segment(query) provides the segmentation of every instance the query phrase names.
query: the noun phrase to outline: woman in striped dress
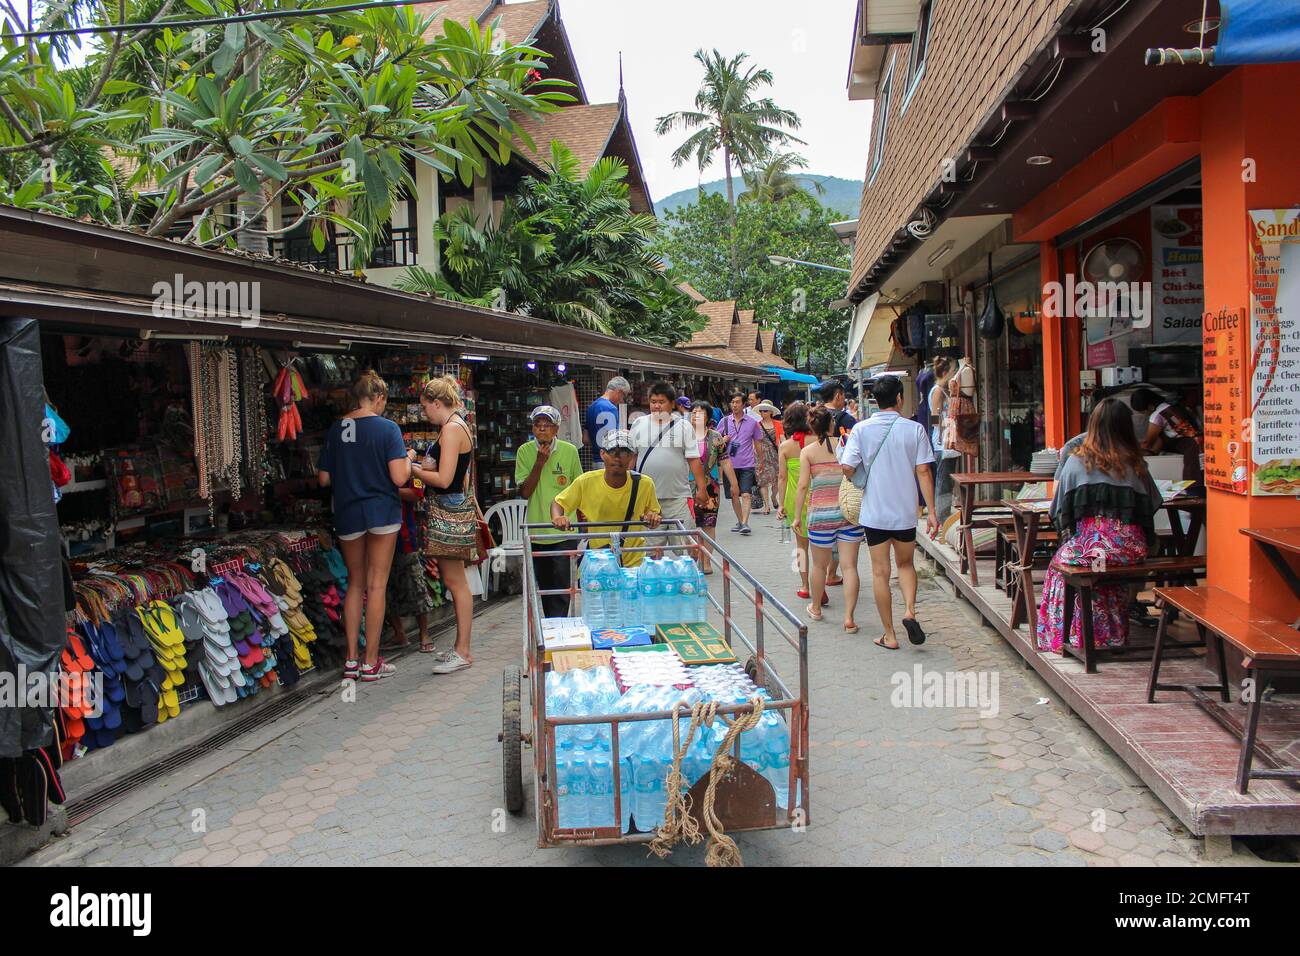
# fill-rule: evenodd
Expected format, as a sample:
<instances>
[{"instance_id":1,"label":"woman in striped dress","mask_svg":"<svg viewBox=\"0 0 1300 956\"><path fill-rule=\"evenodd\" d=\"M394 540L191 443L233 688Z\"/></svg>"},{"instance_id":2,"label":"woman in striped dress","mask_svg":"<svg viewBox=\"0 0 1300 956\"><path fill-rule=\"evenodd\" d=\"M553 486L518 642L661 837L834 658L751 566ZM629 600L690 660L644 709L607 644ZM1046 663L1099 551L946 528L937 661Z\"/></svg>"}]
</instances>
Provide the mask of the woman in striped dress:
<instances>
[{"instance_id":1,"label":"woman in striped dress","mask_svg":"<svg viewBox=\"0 0 1300 956\"><path fill-rule=\"evenodd\" d=\"M809 411L808 419L810 430L815 441L807 444L800 456L799 486L796 495L796 523L800 520L806 501L808 510L807 531L812 563L810 578L812 602L806 610L813 621L822 621L821 607L824 602L825 583L832 557L832 549L838 541L846 604L843 628L847 633L858 631L854 618L859 588L857 561L859 548L864 536L864 528L844 519L840 511L838 497L843 473L839 463L841 440L832 435L833 419L831 411L824 406Z\"/></svg>"}]
</instances>

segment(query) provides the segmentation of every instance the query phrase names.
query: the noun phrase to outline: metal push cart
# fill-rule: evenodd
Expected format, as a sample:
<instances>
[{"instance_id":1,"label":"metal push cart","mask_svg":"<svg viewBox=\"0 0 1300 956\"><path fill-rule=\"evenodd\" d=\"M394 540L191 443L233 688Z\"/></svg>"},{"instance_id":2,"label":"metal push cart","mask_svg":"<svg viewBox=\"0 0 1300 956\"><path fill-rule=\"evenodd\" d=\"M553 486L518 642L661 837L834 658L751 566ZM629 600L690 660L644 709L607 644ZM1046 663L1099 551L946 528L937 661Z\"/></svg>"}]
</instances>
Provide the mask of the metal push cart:
<instances>
[{"instance_id":1,"label":"metal push cart","mask_svg":"<svg viewBox=\"0 0 1300 956\"><path fill-rule=\"evenodd\" d=\"M505 803L511 814L523 811L523 747L533 750L534 805L539 847L649 843L656 832L621 832L622 804L618 725L638 721L672 719L672 711L550 717L546 712L541 596L566 595L575 614L581 592L576 568L584 543L607 540L618 552L651 552L672 544L665 539L675 537L694 556L705 546L703 532L670 521L656 531L633 523L575 523L564 537L576 543L572 550L545 552L545 557L567 557L570 563L570 587L565 590L539 590L534 575L532 534L557 534L552 525L526 524L523 567L524 580L523 655L530 688L531 720L524 726L521 695L522 675L519 666L511 665L504 670L502 748ZM691 815L698 819L703 796L712 776L718 776L712 802L715 823L720 822L727 833L806 826L810 822L807 627L717 542L710 542L714 566L721 571L721 601L710 588L709 602L722 617L724 637L734 650L743 645L750 655L746 668L754 682L770 694L762 709L780 712L789 730L790 748L787 807L779 808L771 783L740 761L739 737L731 751L737 759L726 774L707 772L691 789ZM560 828L555 756L557 727L595 723L610 726L615 827ZM766 647L771 628L797 653L798 685L794 694L773 666ZM753 634L747 634L731 605L738 594L753 606ZM736 719L754 711L752 704L717 706L717 714ZM676 707L684 737L691 714L690 706ZM624 536L644 539L644 544L634 547L621 546Z\"/></svg>"}]
</instances>

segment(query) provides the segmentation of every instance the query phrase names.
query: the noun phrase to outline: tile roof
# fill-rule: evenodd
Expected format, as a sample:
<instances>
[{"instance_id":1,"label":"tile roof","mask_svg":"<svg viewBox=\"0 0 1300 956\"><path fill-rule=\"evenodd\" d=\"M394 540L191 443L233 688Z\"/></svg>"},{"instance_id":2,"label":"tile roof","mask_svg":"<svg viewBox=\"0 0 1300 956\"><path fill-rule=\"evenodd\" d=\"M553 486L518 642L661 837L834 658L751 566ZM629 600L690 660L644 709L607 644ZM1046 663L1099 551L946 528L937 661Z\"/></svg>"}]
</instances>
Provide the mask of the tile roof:
<instances>
[{"instance_id":1,"label":"tile roof","mask_svg":"<svg viewBox=\"0 0 1300 956\"><path fill-rule=\"evenodd\" d=\"M502 4L498 1L480 19L480 24L485 25L495 20L499 17L501 21L500 31L508 43L516 44L524 43L531 39L548 14L551 8L551 0L533 0L533 2Z\"/></svg>"},{"instance_id":2,"label":"tile roof","mask_svg":"<svg viewBox=\"0 0 1300 956\"><path fill-rule=\"evenodd\" d=\"M704 348L727 348L730 341L731 330L736 309L736 303L731 300L717 302L709 301L701 302L695 310L709 319L707 325L695 333L690 341L680 346L687 349Z\"/></svg>"},{"instance_id":3,"label":"tile roof","mask_svg":"<svg viewBox=\"0 0 1300 956\"><path fill-rule=\"evenodd\" d=\"M757 323L754 310L737 310L734 300L717 302L701 302L696 309L710 320L705 328L695 333L691 341L679 347L683 349L758 368L766 366L791 367L785 360L774 352L774 331L763 328Z\"/></svg>"},{"instance_id":4,"label":"tile roof","mask_svg":"<svg viewBox=\"0 0 1300 956\"><path fill-rule=\"evenodd\" d=\"M892 91L881 166L873 183L871 173L874 157L868 157L849 289L856 286L942 175L942 162L969 141L1036 51L1053 36L1058 21L1073 4L1071 0L955 0L935 5L922 76L909 98L907 89L910 43L889 46L880 69L882 82L893 61ZM868 143L872 143L884 115L877 98Z\"/></svg>"},{"instance_id":5,"label":"tile roof","mask_svg":"<svg viewBox=\"0 0 1300 956\"><path fill-rule=\"evenodd\" d=\"M585 176L603 155L621 115L621 109L618 103L573 105L537 118L516 116L517 124L533 139L536 149L529 149L525 143L516 137L515 149L527 160L539 168L550 161L550 141L558 139L572 151L579 162L581 175ZM629 157L619 157L629 161Z\"/></svg>"},{"instance_id":6,"label":"tile roof","mask_svg":"<svg viewBox=\"0 0 1300 956\"><path fill-rule=\"evenodd\" d=\"M442 34L444 21L449 19L464 24L474 21L482 22L481 18L493 5L494 0L445 0L429 8L423 8L422 12L426 15L432 15L434 19L424 36L424 40L430 40Z\"/></svg>"},{"instance_id":7,"label":"tile roof","mask_svg":"<svg viewBox=\"0 0 1300 956\"><path fill-rule=\"evenodd\" d=\"M706 297L696 289L688 282L682 282L677 284L676 288L689 297L698 304L702 304L707 302Z\"/></svg>"}]
</instances>

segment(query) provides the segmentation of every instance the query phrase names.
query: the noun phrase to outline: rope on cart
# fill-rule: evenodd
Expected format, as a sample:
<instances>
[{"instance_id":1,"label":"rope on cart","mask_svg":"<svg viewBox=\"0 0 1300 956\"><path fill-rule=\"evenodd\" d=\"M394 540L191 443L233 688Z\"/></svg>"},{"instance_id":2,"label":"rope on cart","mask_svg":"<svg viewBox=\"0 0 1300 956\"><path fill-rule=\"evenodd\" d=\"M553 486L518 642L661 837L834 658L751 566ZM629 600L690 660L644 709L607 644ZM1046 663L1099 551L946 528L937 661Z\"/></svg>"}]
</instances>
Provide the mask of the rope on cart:
<instances>
[{"instance_id":1,"label":"rope on cart","mask_svg":"<svg viewBox=\"0 0 1300 956\"><path fill-rule=\"evenodd\" d=\"M672 724L674 755L671 768L665 780L666 802L664 820L650 846L650 851L661 859L668 857L674 845L684 839L688 845L694 845L704 839L691 812L690 798L681 769L681 764L693 741L698 728L712 726L718 706L715 701L700 701L691 708L691 719L684 744L681 740L680 729L681 701L673 707Z\"/></svg>"},{"instance_id":2,"label":"rope on cart","mask_svg":"<svg viewBox=\"0 0 1300 956\"><path fill-rule=\"evenodd\" d=\"M702 817L710 835L706 853L706 865L710 867L728 867L743 866L743 860L735 840L725 834L722 823L715 813L716 788L719 780L732 771L737 761L731 751L737 738L742 734L757 727L764 709L764 699L756 695L752 700L752 710L730 721L724 714L721 718L730 725L725 737L714 756L704 802Z\"/></svg>"}]
</instances>

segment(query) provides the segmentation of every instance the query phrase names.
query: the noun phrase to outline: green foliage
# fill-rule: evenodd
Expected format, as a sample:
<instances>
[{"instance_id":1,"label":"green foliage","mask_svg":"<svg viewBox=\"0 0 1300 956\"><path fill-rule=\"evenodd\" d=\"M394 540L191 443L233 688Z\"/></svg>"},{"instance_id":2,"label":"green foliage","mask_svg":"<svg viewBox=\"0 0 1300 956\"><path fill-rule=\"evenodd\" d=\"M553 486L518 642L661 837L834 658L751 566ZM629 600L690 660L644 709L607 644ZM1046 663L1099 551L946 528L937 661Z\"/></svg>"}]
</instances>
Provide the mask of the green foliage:
<instances>
[{"instance_id":1,"label":"green foliage","mask_svg":"<svg viewBox=\"0 0 1300 956\"><path fill-rule=\"evenodd\" d=\"M766 257L774 255L848 268L850 254L829 227L839 216L801 191L780 202L747 201L738 205L734 233L726 200L715 193L669 214L655 249L679 276L712 301L736 299L741 308L754 309L759 322L776 330L778 351L793 364L818 372L841 371L850 315L847 310L830 309L829 303L845 296L846 275L806 267L771 264ZM729 248L734 238L739 269L732 277Z\"/></svg>"},{"instance_id":2,"label":"green foliage","mask_svg":"<svg viewBox=\"0 0 1300 956\"><path fill-rule=\"evenodd\" d=\"M138 227L153 235L176 234L207 244L232 243L242 230L218 215L237 202L254 217L281 199L302 209L314 235L323 236L327 220L354 232L357 266L364 266L401 190L414 188L410 165L420 162L467 183L510 157L518 117L535 117L573 100L560 80L538 79L544 54L529 46L494 43L492 28L445 21L442 35L431 35L426 7L394 7L194 29L151 29L91 42L85 69L61 70L49 44L28 47L6 36L0 44L0 191L25 203ZM123 9L128 23L177 15L175 0L128 0ZM118 3L81 0L66 17L118 23ZM232 0L185 0L183 15L219 17L246 8ZM330 0L261 0L260 10L326 6ZM25 186L35 168L43 185L34 196ZM92 160L96 153L116 159L115 168Z\"/></svg>"},{"instance_id":3,"label":"green foliage","mask_svg":"<svg viewBox=\"0 0 1300 956\"><path fill-rule=\"evenodd\" d=\"M658 224L653 216L634 212L629 205L626 164L610 157L600 161L584 176L580 176L577 161L569 150L556 141L544 178L525 178L517 194L506 201L497 225L480 223L472 207L463 206L443 216L435 229L443 252L443 273L436 276L423 269L409 269L396 284L400 288L522 313L552 321L667 346L685 341L702 322L690 299L673 287L651 250Z\"/></svg>"}]
</instances>

